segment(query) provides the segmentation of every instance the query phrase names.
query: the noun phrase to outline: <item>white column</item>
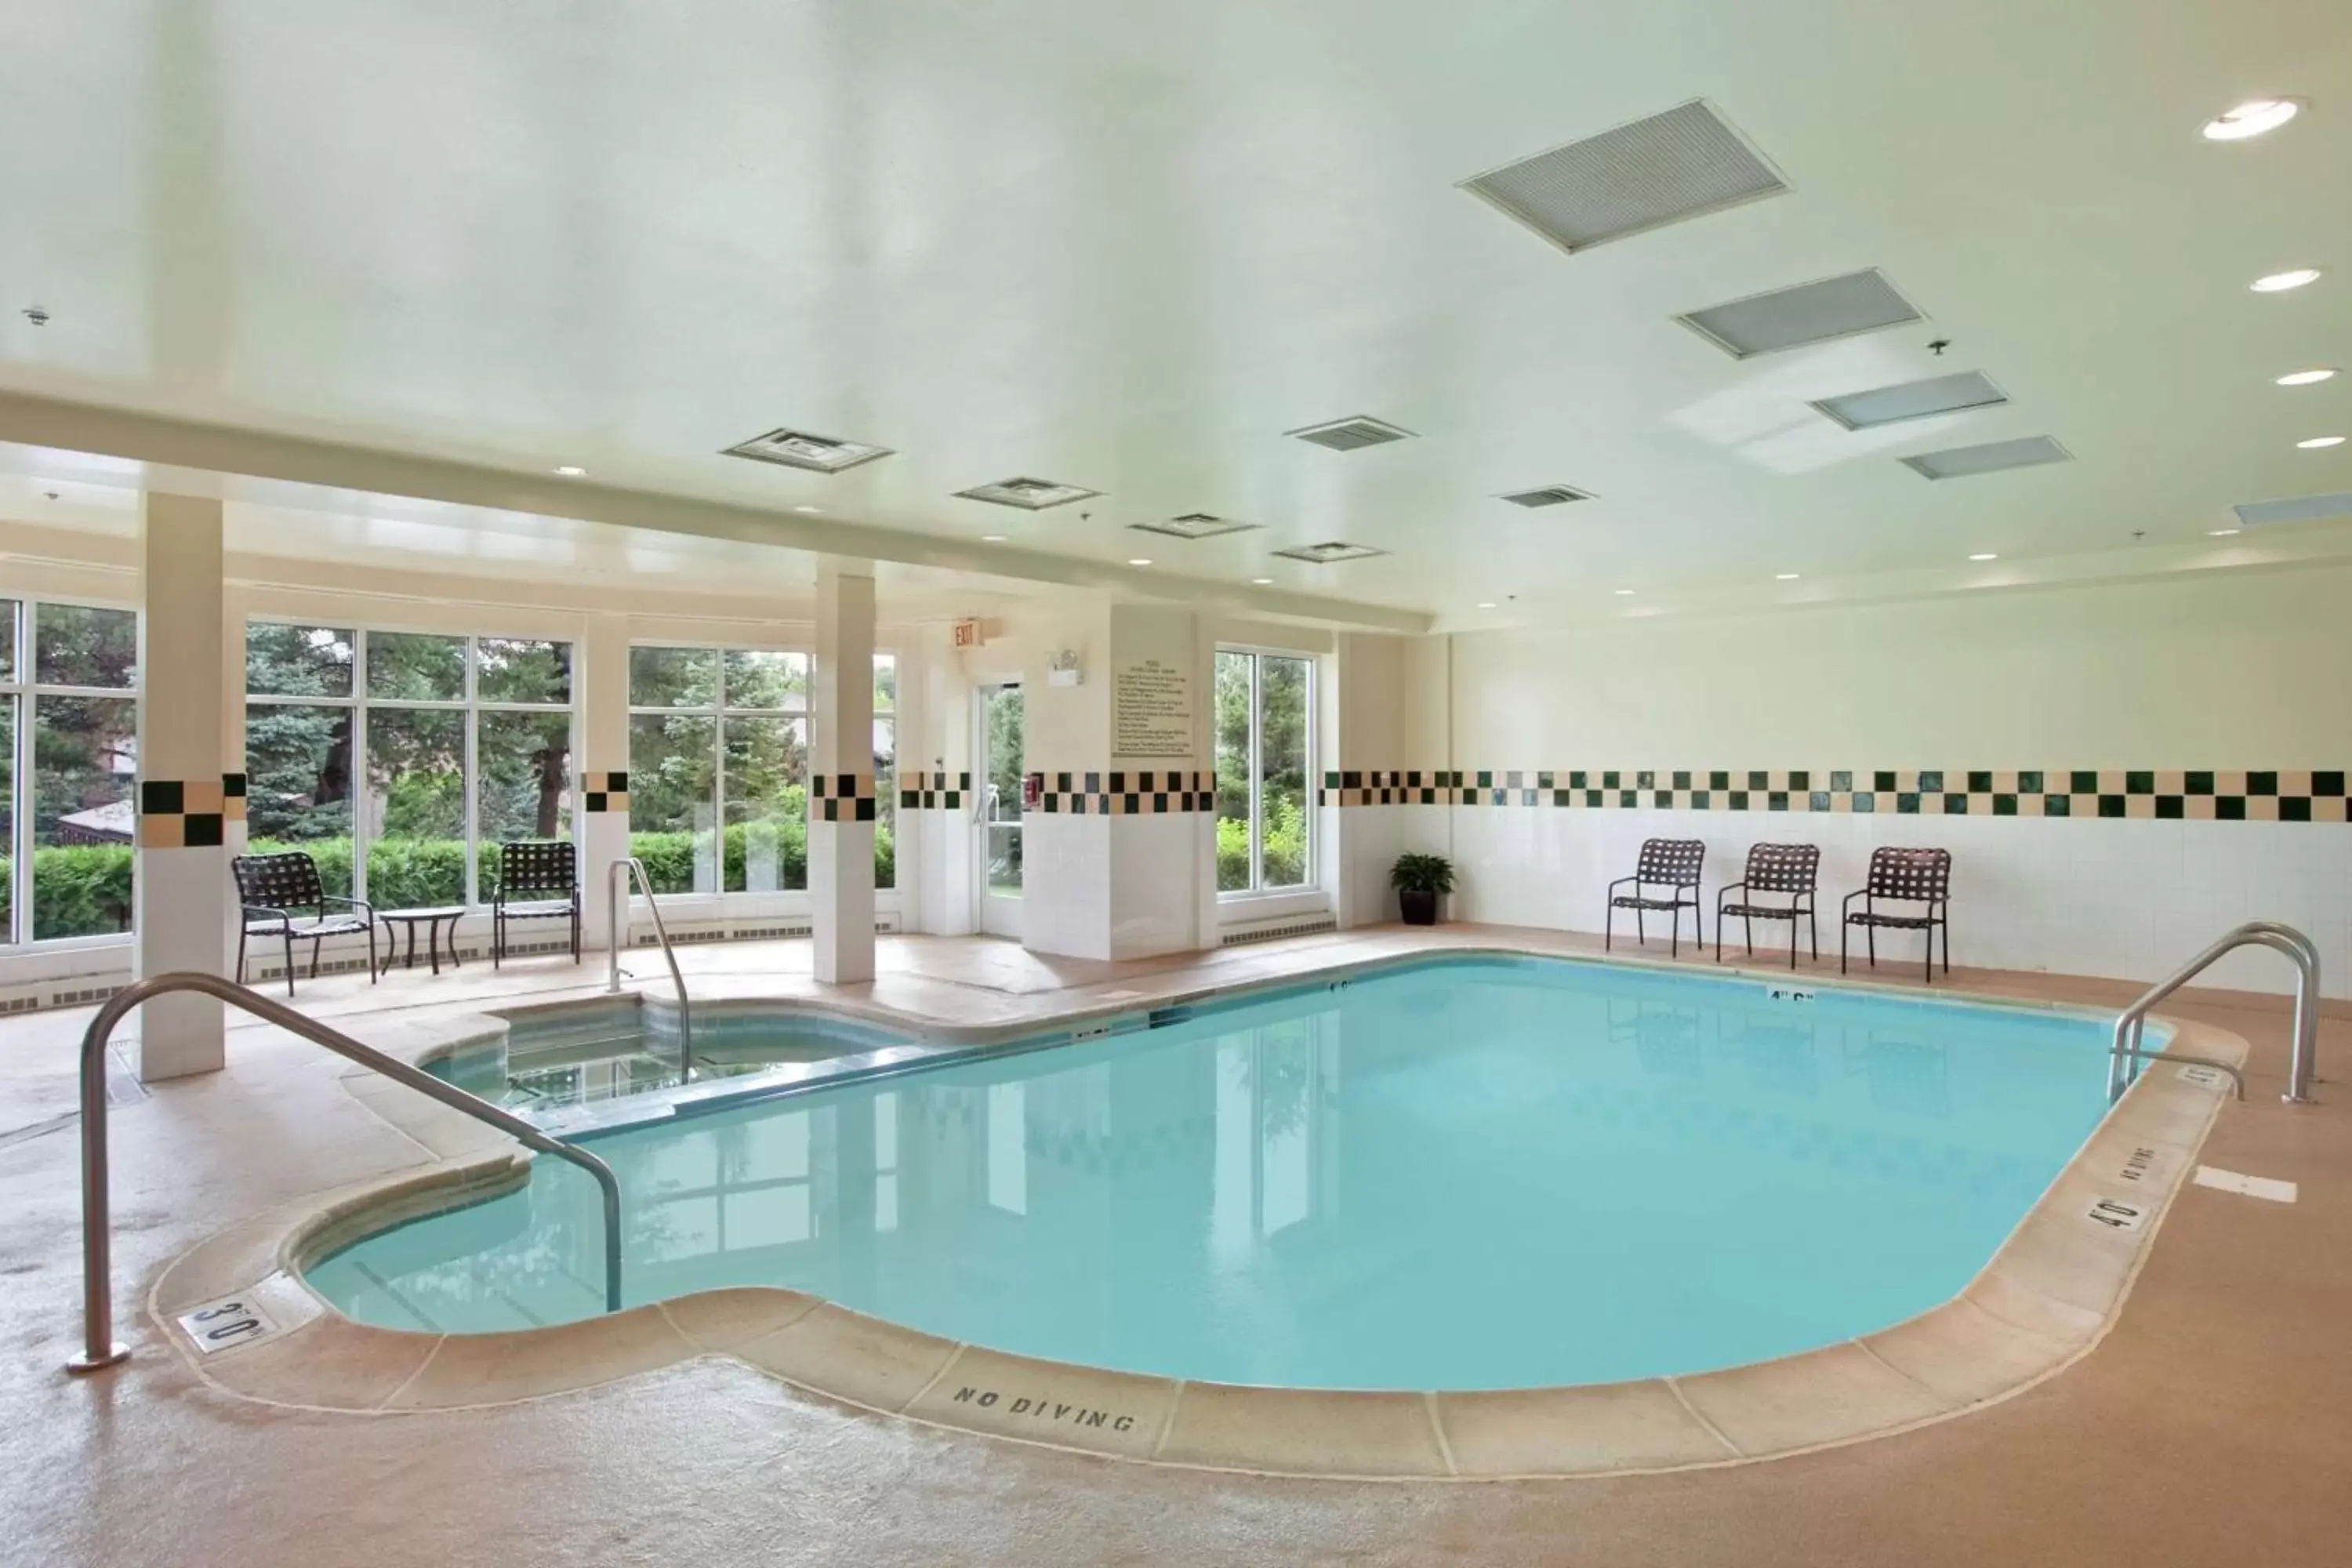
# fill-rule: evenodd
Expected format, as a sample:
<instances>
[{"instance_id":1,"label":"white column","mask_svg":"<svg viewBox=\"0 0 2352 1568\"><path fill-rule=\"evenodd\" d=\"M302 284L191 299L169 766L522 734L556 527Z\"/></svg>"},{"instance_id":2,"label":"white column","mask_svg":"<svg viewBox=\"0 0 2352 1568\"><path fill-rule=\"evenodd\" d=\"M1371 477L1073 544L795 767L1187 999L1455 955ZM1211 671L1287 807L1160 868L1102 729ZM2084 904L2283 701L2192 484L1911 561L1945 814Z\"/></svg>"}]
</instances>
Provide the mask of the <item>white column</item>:
<instances>
[{"instance_id":1,"label":"white column","mask_svg":"<svg viewBox=\"0 0 2352 1568\"><path fill-rule=\"evenodd\" d=\"M816 980L829 984L867 983L874 977L874 857L875 780L872 751L875 587L870 563L826 561L821 568L817 588L816 642L811 692L811 779L807 850Z\"/></svg>"},{"instance_id":2,"label":"white column","mask_svg":"<svg viewBox=\"0 0 2352 1568\"><path fill-rule=\"evenodd\" d=\"M600 614L588 617L574 668L582 706L580 752L575 760L583 811L579 814L584 910L583 942L592 948L610 945L608 910L611 866L629 853L629 802L628 633L625 616ZM625 946L627 917L625 904L623 941Z\"/></svg>"},{"instance_id":3,"label":"white column","mask_svg":"<svg viewBox=\"0 0 2352 1568\"><path fill-rule=\"evenodd\" d=\"M244 817L242 747L229 751L225 686L227 673L221 502L215 500L150 493L143 504L138 766L140 805L135 858L135 973L142 978L175 971L227 973L236 904L230 891L227 822ZM217 1069L226 1065L222 1004L206 997L176 994L148 1004L141 1019L138 1071L142 1082Z\"/></svg>"}]
</instances>

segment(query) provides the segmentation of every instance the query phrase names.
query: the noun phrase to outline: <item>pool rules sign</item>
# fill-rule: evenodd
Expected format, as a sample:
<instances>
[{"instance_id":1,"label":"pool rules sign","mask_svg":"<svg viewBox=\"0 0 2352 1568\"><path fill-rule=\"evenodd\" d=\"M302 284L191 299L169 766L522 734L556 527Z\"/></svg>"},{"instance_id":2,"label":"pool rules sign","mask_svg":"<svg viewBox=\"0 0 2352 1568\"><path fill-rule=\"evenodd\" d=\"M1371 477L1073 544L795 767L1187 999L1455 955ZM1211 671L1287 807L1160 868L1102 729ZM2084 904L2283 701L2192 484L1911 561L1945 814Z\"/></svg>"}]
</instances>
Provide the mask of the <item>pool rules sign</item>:
<instances>
[{"instance_id":1,"label":"pool rules sign","mask_svg":"<svg viewBox=\"0 0 2352 1568\"><path fill-rule=\"evenodd\" d=\"M1193 679L1190 668L1178 660L1149 657L1124 660L1115 668L1113 679L1113 760L1189 759L1193 755Z\"/></svg>"}]
</instances>

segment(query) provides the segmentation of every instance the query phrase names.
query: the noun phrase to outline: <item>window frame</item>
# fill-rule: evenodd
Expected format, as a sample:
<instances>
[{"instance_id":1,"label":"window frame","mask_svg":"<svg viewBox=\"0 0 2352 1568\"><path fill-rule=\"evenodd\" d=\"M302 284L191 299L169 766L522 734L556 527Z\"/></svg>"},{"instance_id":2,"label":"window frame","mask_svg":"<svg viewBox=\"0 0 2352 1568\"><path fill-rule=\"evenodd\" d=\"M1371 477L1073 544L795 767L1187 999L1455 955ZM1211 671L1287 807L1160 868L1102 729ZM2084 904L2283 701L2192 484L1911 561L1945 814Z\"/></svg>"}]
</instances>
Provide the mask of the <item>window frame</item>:
<instances>
[{"instance_id":1,"label":"window frame","mask_svg":"<svg viewBox=\"0 0 2352 1568\"><path fill-rule=\"evenodd\" d=\"M1247 888L1215 891L1220 908L1318 895L1323 891L1317 795L1322 658L1312 651L1260 644L1218 641L1211 650L1210 689L1211 718L1210 775L1213 814L1216 783L1215 659L1226 654L1246 656L1251 661L1248 748L1250 882ZM1304 876L1298 883L1269 888L1264 880L1264 839L1265 821L1263 768L1263 661L1271 657L1304 664L1307 672L1302 715L1304 730L1303 767ZM1217 873L1213 831L1211 837L1209 874L1213 886Z\"/></svg>"},{"instance_id":2,"label":"window frame","mask_svg":"<svg viewBox=\"0 0 2352 1568\"><path fill-rule=\"evenodd\" d=\"M729 718L798 718L805 723L804 741L813 761L817 736L813 689L805 687L798 708L733 708L727 703L726 657L730 652L793 654L804 660L804 679L815 679L816 654L813 646L646 636L629 638L630 655L639 648L709 650L717 655L712 701L707 704L660 705L637 703L630 691L625 710L633 733L638 717L690 717L713 719L712 795L713 821L720 837L719 889L662 895L674 900L785 900L805 904L810 893L806 887L763 891L725 889L726 722ZM904 655L898 648L876 647L873 661L888 660L893 673L891 705L887 711L876 706L871 720L890 725L894 789L904 770L898 750L902 731ZM894 899L900 885L897 868L901 845L895 810L885 812L877 782L877 824L889 823L892 837L894 876L891 887L876 889L878 899ZM634 906L644 896L634 889L629 896ZM867 740L870 767L872 734L870 725ZM633 817L631 832L640 830Z\"/></svg>"},{"instance_id":3,"label":"window frame","mask_svg":"<svg viewBox=\"0 0 2352 1568\"><path fill-rule=\"evenodd\" d=\"M9 906L5 925L0 925L0 953L56 952L129 944L134 938L136 921L135 883L132 929L39 940L30 935L34 900L34 858L38 786L34 714L39 697L130 700L135 737L142 733L144 713L144 608L136 602L94 595L0 592L10 605L13 658L0 676L0 700L13 708L14 728L11 736L10 830L0 848L9 856ZM39 682L36 647L37 608L42 605L126 612L132 616L137 674L124 689ZM131 797L135 812L139 775L134 770ZM135 826L131 847L136 852Z\"/></svg>"},{"instance_id":4,"label":"window frame","mask_svg":"<svg viewBox=\"0 0 2352 1568\"><path fill-rule=\"evenodd\" d=\"M327 615L255 613L245 616L245 636L257 625L351 631L352 642L352 690L344 696L291 696L244 691L243 703L247 717L254 707L335 708L351 711L350 747L353 777L352 796L352 897L368 901L367 866L374 837L368 828L369 773L369 713L372 709L462 712L463 839L466 847L463 901L469 913L488 908L480 897L480 789L478 716L485 712L568 715L569 792L573 797L567 839L579 844L582 831L578 764L583 721L579 674L583 639L577 636L491 630L454 632L446 628L394 623L372 623ZM464 643L462 690L458 699L372 698L367 693L369 637L376 635L455 638ZM478 698L479 645L486 640L567 645L572 650L566 700L562 704L485 700ZM240 749L240 766L250 753Z\"/></svg>"}]
</instances>

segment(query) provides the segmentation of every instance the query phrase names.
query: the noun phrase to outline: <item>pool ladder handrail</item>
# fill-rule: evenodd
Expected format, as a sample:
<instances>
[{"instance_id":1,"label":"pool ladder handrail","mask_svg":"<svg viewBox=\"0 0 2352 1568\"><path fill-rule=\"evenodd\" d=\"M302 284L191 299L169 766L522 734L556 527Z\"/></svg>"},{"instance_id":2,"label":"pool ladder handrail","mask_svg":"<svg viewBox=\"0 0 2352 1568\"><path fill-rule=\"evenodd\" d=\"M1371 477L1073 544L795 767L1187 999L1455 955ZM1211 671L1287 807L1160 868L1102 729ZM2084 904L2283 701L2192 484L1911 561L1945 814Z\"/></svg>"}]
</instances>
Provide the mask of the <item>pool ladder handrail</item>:
<instances>
[{"instance_id":1,"label":"pool ladder handrail","mask_svg":"<svg viewBox=\"0 0 2352 1568\"><path fill-rule=\"evenodd\" d=\"M627 880L633 876L645 896L659 945L673 978L678 1009L680 1039L678 1068L681 1085L691 1080L691 1030L690 1009L686 985L645 867L640 858L627 857L614 860L608 869L608 971L606 993L616 994L622 989L621 954L631 928L625 917Z\"/></svg>"},{"instance_id":2,"label":"pool ladder handrail","mask_svg":"<svg viewBox=\"0 0 2352 1568\"><path fill-rule=\"evenodd\" d=\"M2110 1058L2109 1091L2111 1102L2119 1098L2137 1076L2139 1060L2162 1059L2213 1068L2231 1075L2240 1101L2244 1098L2244 1077L2238 1068L2226 1062L2168 1052L2149 1052L2142 1045L2145 1020L2150 1009L2231 951L2247 946L2263 946L2284 953L2296 964L2297 975L2288 1089L2281 1099L2287 1104L2311 1104L2310 1086L2314 1082L2320 984L2320 963L2317 946L2301 931L2277 921L2254 921L2234 928L2134 1001L2116 1019Z\"/></svg>"},{"instance_id":3,"label":"pool ladder handrail","mask_svg":"<svg viewBox=\"0 0 2352 1568\"><path fill-rule=\"evenodd\" d=\"M106 1061L109 1038L122 1018L139 1005L160 995L187 991L210 995L369 1068L508 1134L529 1148L566 1160L589 1173L601 1188L604 1210L606 1310L618 1311L622 1303L620 1192L614 1173L602 1159L446 1080L328 1026L285 1005L218 975L178 971L135 982L108 998L83 1034L79 1063L84 1263L84 1349L67 1363L68 1373L87 1373L120 1363L130 1356L129 1346L114 1340L110 1289L110 1232Z\"/></svg>"}]
</instances>

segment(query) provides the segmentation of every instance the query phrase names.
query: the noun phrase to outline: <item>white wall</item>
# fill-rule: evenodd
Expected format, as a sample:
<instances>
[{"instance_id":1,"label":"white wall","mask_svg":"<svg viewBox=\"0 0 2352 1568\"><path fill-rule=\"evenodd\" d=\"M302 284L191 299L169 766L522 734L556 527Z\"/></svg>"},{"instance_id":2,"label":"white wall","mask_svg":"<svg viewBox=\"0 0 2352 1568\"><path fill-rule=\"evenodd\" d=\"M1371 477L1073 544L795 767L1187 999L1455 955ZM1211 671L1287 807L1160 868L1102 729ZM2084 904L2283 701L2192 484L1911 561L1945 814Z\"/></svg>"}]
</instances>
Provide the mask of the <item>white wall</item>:
<instances>
[{"instance_id":1,"label":"white wall","mask_svg":"<svg viewBox=\"0 0 2352 1568\"><path fill-rule=\"evenodd\" d=\"M2150 770L2340 770L2352 761L2352 677L2344 629L2352 572L2334 570L2235 576L1707 620L1635 621L1570 631L1463 634L1447 640L1450 751L1402 765L1472 769ZM2352 828L2340 824L1478 807L1412 808L1424 837L1440 820L1464 879L1457 917L1598 930L1604 882L1631 869L1640 839L1656 833L1707 839L1709 887L1733 879L1748 842L1768 837L1821 844L1825 906L1861 882L1869 849L1879 843L1944 845L1955 853L1954 956L1957 963L2133 977L2160 974L2231 924L2257 916L2297 923L2320 942L2330 994L2352 994ZM2288 979L2274 956L2246 952L2215 973L2221 983L2278 990ZM1439 727L1423 710L1417 728L1423 745ZM1889 950L1916 952L1917 938L1904 935ZM1834 952L1834 911L1823 932Z\"/></svg>"}]
</instances>

